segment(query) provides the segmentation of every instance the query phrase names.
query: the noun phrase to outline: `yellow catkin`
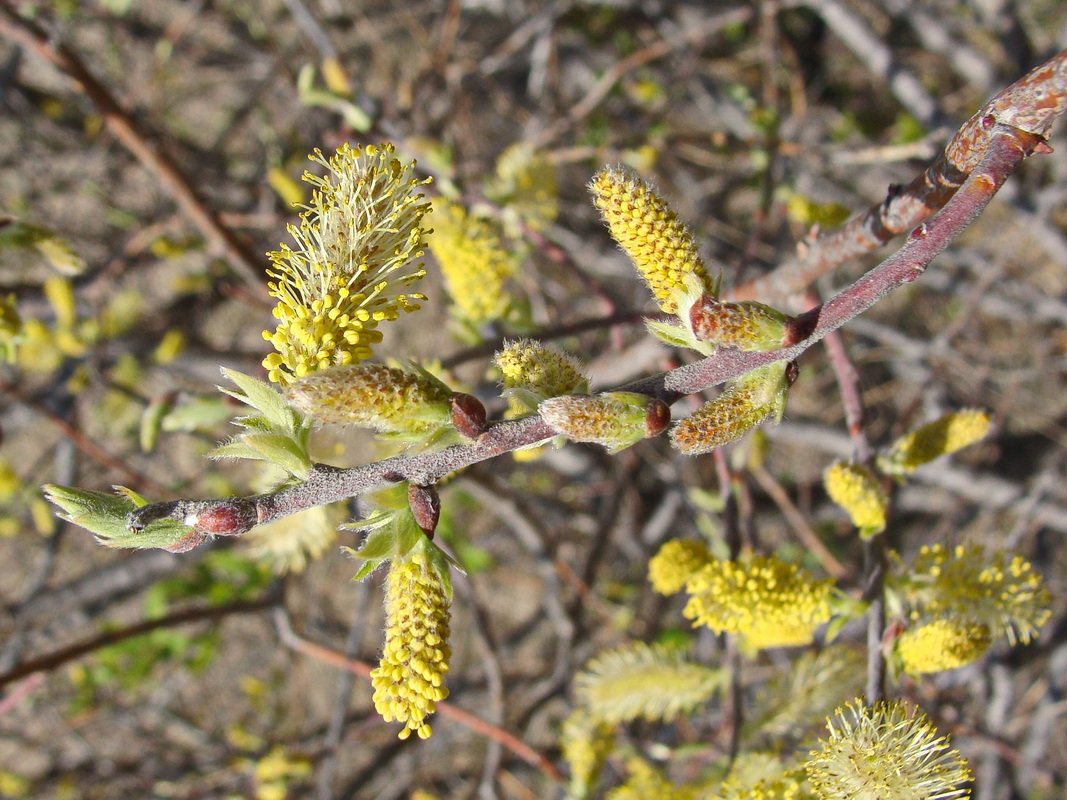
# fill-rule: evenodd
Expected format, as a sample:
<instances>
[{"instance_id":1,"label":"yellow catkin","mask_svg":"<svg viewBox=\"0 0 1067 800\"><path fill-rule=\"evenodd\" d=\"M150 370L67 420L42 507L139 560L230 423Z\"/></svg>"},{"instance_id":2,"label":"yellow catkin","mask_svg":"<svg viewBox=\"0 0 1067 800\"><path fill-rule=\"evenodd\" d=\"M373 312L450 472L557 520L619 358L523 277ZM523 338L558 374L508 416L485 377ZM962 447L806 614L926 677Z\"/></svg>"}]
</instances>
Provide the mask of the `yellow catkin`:
<instances>
[{"instance_id":1,"label":"yellow catkin","mask_svg":"<svg viewBox=\"0 0 1067 800\"><path fill-rule=\"evenodd\" d=\"M988 625L949 619L941 619L911 628L899 636L895 643L896 653L905 672L916 675L954 669L974 662L987 651L991 643L991 633Z\"/></svg>"},{"instance_id":2,"label":"yellow catkin","mask_svg":"<svg viewBox=\"0 0 1067 800\"><path fill-rule=\"evenodd\" d=\"M321 422L364 426L385 433L426 433L448 422L450 390L421 373L379 364L359 364L334 368L313 373L294 382L287 391L287 399L296 409Z\"/></svg>"},{"instance_id":3,"label":"yellow catkin","mask_svg":"<svg viewBox=\"0 0 1067 800\"><path fill-rule=\"evenodd\" d=\"M828 468L824 474L824 485L831 500L846 511L855 526L865 533L873 534L885 529L888 504L888 495L876 475L865 465L836 462Z\"/></svg>"},{"instance_id":4,"label":"yellow catkin","mask_svg":"<svg viewBox=\"0 0 1067 800\"><path fill-rule=\"evenodd\" d=\"M314 187L311 203L301 215L299 225L287 227L297 247L282 244L280 250L267 254L272 263L268 293L278 301L273 313L278 320L276 331L262 334L277 350L263 360L271 381L285 385L313 371L358 362L371 357L373 345L382 340L378 322L395 320L402 311L416 310L424 295L402 291L426 274L420 263L427 231L420 224L429 207L418 190L430 181L413 177L414 162L404 163L395 157L392 145L353 147L345 143L328 161L318 149L310 158L328 171L322 178L305 172L304 179Z\"/></svg>"},{"instance_id":5,"label":"yellow catkin","mask_svg":"<svg viewBox=\"0 0 1067 800\"><path fill-rule=\"evenodd\" d=\"M820 740L818 749L812 751L805 766L817 797L856 800L961 800L970 794L961 785L972 777L967 764L958 751L951 747L947 737L939 736L935 727L926 716L902 702L878 703L871 708L856 700L839 709L828 721L828 735Z\"/></svg>"},{"instance_id":6,"label":"yellow catkin","mask_svg":"<svg viewBox=\"0 0 1067 800\"><path fill-rule=\"evenodd\" d=\"M374 706L383 719L403 723L398 737L406 740L414 731L420 738L427 739L433 731L425 719L436 710L436 703L446 698L449 692L442 682L449 669L449 599L440 579L429 566L426 556L418 552L391 564L386 583L386 625L384 650L378 667L371 671Z\"/></svg>"},{"instance_id":7,"label":"yellow catkin","mask_svg":"<svg viewBox=\"0 0 1067 800\"><path fill-rule=\"evenodd\" d=\"M775 362L746 374L732 381L719 396L673 426L670 435L673 445L686 455L696 455L709 452L737 440L767 420L780 418L784 408L789 381L789 366L784 362Z\"/></svg>"},{"instance_id":8,"label":"yellow catkin","mask_svg":"<svg viewBox=\"0 0 1067 800\"><path fill-rule=\"evenodd\" d=\"M1051 615L1051 597L1040 576L1034 572L1031 564L1021 557L1000 549L988 554L983 547L958 545L950 549L940 544L922 547L910 571L914 582L910 597L911 619L918 622L933 618L953 619L986 625L992 630L1003 630L1010 642L1020 641L1025 644L1032 640Z\"/></svg>"},{"instance_id":9,"label":"yellow catkin","mask_svg":"<svg viewBox=\"0 0 1067 800\"><path fill-rule=\"evenodd\" d=\"M682 614L696 625L704 625L719 633L726 632L738 635L749 649L758 650L772 647L805 645L811 642L818 627L831 618L832 579L818 580L799 567L776 558L755 555L735 561L713 560L695 573L685 586L690 598Z\"/></svg>"},{"instance_id":10,"label":"yellow catkin","mask_svg":"<svg viewBox=\"0 0 1067 800\"><path fill-rule=\"evenodd\" d=\"M692 235L653 187L630 170L618 166L601 170L589 185L594 199L612 235L634 264L665 313L677 313L682 299L696 287L714 295L714 288Z\"/></svg>"},{"instance_id":11,"label":"yellow catkin","mask_svg":"<svg viewBox=\"0 0 1067 800\"><path fill-rule=\"evenodd\" d=\"M501 226L495 221L470 215L462 206L442 198L433 200L432 233L428 240L429 246L440 267L450 296L460 317L478 327L504 315L511 299L505 289L505 282L516 270L516 261L510 252L503 246Z\"/></svg>"},{"instance_id":12,"label":"yellow catkin","mask_svg":"<svg viewBox=\"0 0 1067 800\"><path fill-rule=\"evenodd\" d=\"M576 359L549 349L528 338L505 342L503 349L495 354L495 363L501 373L504 389L521 388L537 394L543 399L554 396L584 391L587 381L581 366Z\"/></svg>"},{"instance_id":13,"label":"yellow catkin","mask_svg":"<svg viewBox=\"0 0 1067 800\"><path fill-rule=\"evenodd\" d=\"M661 594L668 595L674 594L682 590L690 578L699 570L711 561L712 557L706 545L702 542L689 539L673 539L663 544L649 563L648 571L650 582L654 590Z\"/></svg>"},{"instance_id":14,"label":"yellow catkin","mask_svg":"<svg viewBox=\"0 0 1067 800\"><path fill-rule=\"evenodd\" d=\"M898 439L880 459L880 463L889 474L906 474L943 455L949 454L968 446L982 439L989 432L990 422L988 414L980 409L967 409L948 414Z\"/></svg>"}]
</instances>

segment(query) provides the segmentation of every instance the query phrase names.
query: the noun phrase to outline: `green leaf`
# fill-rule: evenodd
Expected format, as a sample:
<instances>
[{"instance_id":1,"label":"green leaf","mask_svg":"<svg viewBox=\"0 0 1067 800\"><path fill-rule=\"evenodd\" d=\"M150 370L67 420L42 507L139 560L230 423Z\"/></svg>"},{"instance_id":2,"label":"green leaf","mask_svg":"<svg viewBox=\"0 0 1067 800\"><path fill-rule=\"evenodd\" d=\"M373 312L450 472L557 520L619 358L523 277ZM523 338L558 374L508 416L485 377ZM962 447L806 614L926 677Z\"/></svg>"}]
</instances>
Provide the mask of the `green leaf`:
<instances>
[{"instance_id":1,"label":"green leaf","mask_svg":"<svg viewBox=\"0 0 1067 800\"><path fill-rule=\"evenodd\" d=\"M397 538L394 531L386 527L380 527L368 534L357 548L349 550L354 557L366 560L380 560L396 555Z\"/></svg>"},{"instance_id":2,"label":"green leaf","mask_svg":"<svg viewBox=\"0 0 1067 800\"><path fill-rule=\"evenodd\" d=\"M222 373L242 390L243 394L219 386L221 391L258 410L266 420L279 430L295 434L300 426L300 418L287 404L283 396L273 389L269 384L236 371L223 368Z\"/></svg>"},{"instance_id":3,"label":"green leaf","mask_svg":"<svg viewBox=\"0 0 1067 800\"><path fill-rule=\"evenodd\" d=\"M312 463L308 456L293 439L286 435L267 433L244 434L240 438L241 443L262 455L264 459L281 467L295 477L301 480L306 480L309 474Z\"/></svg>"}]
</instances>

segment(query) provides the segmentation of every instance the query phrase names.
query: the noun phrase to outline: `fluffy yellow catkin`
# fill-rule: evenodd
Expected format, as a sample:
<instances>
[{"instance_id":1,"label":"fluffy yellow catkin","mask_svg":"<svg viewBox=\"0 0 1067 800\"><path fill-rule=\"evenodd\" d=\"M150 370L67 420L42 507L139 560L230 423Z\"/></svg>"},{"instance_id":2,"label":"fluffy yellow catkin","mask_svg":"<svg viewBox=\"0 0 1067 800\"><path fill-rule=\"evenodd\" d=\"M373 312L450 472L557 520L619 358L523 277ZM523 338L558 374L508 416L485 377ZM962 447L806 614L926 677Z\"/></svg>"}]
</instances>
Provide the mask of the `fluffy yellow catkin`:
<instances>
[{"instance_id":1,"label":"fluffy yellow catkin","mask_svg":"<svg viewBox=\"0 0 1067 800\"><path fill-rule=\"evenodd\" d=\"M371 357L373 345L381 340L378 322L395 320L401 311L416 310L424 296L401 291L426 274L418 260L423 254L425 230L420 224L429 207L418 190L430 181L414 178L414 162L405 163L396 158L392 145L353 147L346 143L328 160L316 149L310 159L327 169L326 176L303 175L314 188L310 205L300 216L299 225L287 227L297 247L282 244L280 250L267 254L272 263L268 293L278 301L273 313L278 320L276 331L262 334L277 350L263 360L271 381L285 385L309 373L332 366L355 363Z\"/></svg>"},{"instance_id":2,"label":"fluffy yellow catkin","mask_svg":"<svg viewBox=\"0 0 1067 800\"><path fill-rule=\"evenodd\" d=\"M820 741L820 748L812 751L806 768L817 797L856 800L950 800L968 797L968 790L959 786L971 778L967 764L958 751L950 747L947 737L938 736L936 728L926 716L900 701L876 704L870 707L857 700L839 709L828 722L829 735Z\"/></svg>"},{"instance_id":3,"label":"fluffy yellow catkin","mask_svg":"<svg viewBox=\"0 0 1067 800\"><path fill-rule=\"evenodd\" d=\"M818 580L797 566L776 558L753 555L735 561L713 560L696 572L685 585L690 598L682 614L696 625L705 625L718 633L727 632L737 634L749 649L758 650L774 647L806 645L811 642L818 627L831 618L832 579Z\"/></svg>"},{"instance_id":4,"label":"fluffy yellow catkin","mask_svg":"<svg viewBox=\"0 0 1067 800\"><path fill-rule=\"evenodd\" d=\"M989 432L990 422L988 414L980 409L966 409L947 414L933 422L925 425L898 439L879 460L880 465L888 474L907 474L938 457L955 452L982 439Z\"/></svg>"},{"instance_id":5,"label":"fluffy yellow catkin","mask_svg":"<svg viewBox=\"0 0 1067 800\"><path fill-rule=\"evenodd\" d=\"M670 432L672 444L683 453L690 455L706 453L740 438L768 419L778 420L784 409L787 390L795 375L795 367L787 362L775 362L743 375L732 381L719 396L673 426Z\"/></svg>"},{"instance_id":6,"label":"fluffy yellow catkin","mask_svg":"<svg viewBox=\"0 0 1067 800\"><path fill-rule=\"evenodd\" d=\"M888 504L888 495L875 474L865 465L836 462L828 468L824 474L824 485L831 500L846 511L855 526L865 535L872 535L885 529Z\"/></svg>"},{"instance_id":7,"label":"fluffy yellow catkin","mask_svg":"<svg viewBox=\"0 0 1067 800\"><path fill-rule=\"evenodd\" d=\"M516 271L516 258L503 246L500 225L494 221L472 216L462 206L442 198L437 198L432 203L433 212L430 218L433 228L428 244L441 269L448 291L459 317L477 326L499 318L506 312L510 299L505 289L505 280Z\"/></svg>"},{"instance_id":8,"label":"fluffy yellow catkin","mask_svg":"<svg viewBox=\"0 0 1067 800\"><path fill-rule=\"evenodd\" d=\"M654 590L661 594L670 595L681 591L692 576L712 560L711 553L703 542L687 539L672 539L663 544L657 553L649 562L648 570L650 582Z\"/></svg>"},{"instance_id":9,"label":"fluffy yellow catkin","mask_svg":"<svg viewBox=\"0 0 1067 800\"><path fill-rule=\"evenodd\" d=\"M687 294L700 294L702 290L715 295L714 287L692 235L653 187L630 170L622 167L611 167L600 171L591 182L590 190L612 235L637 268L664 312L674 314Z\"/></svg>"},{"instance_id":10,"label":"fluffy yellow catkin","mask_svg":"<svg viewBox=\"0 0 1067 800\"><path fill-rule=\"evenodd\" d=\"M427 433L448 422L450 411L449 399L452 393L445 386L421 373L379 364L360 364L332 368L316 372L295 381L287 390L287 398L294 407L320 422L364 426L383 433Z\"/></svg>"},{"instance_id":11,"label":"fluffy yellow catkin","mask_svg":"<svg viewBox=\"0 0 1067 800\"><path fill-rule=\"evenodd\" d=\"M907 594L911 619L920 624L933 619L952 619L986 625L993 631L1002 630L1010 642L1020 641L1025 644L1031 641L1051 615L1051 597L1040 576L1034 572L1031 564L1021 557L1002 550L987 553L984 547L958 545L952 549L936 544L923 547L914 561L910 574L913 580Z\"/></svg>"},{"instance_id":12,"label":"fluffy yellow catkin","mask_svg":"<svg viewBox=\"0 0 1067 800\"><path fill-rule=\"evenodd\" d=\"M391 562L386 582L386 636L384 650L378 667L372 671L373 701L376 709L386 722L395 721L404 724L398 738L407 739L413 731L425 740L432 734L431 726L424 720L436 710L436 703L446 698L449 692L443 684L451 655L449 644L449 599L440 579L429 566L428 559L422 552Z\"/></svg>"},{"instance_id":13,"label":"fluffy yellow catkin","mask_svg":"<svg viewBox=\"0 0 1067 800\"><path fill-rule=\"evenodd\" d=\"M991 633L988 625L952 619L940 619L929 623L910 628L895 640L895 650L904 671L912 675L917 675L954 669L976 661L987 651L991 643Z\"/></svg>"}]
</instances>

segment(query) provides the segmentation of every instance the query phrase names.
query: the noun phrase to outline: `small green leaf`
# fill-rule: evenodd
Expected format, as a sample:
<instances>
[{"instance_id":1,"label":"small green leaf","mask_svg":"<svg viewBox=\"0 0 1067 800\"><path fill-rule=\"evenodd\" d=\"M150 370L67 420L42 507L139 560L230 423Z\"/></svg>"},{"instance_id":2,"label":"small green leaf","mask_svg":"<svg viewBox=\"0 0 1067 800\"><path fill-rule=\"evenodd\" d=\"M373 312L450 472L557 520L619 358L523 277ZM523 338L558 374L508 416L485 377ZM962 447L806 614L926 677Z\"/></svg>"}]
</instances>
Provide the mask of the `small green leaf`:
<instances>
[{"instance_id":1,"label":"small green leaf","mask_svg":"<svg viewBox=\"0 0 1067 800\"><path fill-rule=\"evenodd\" d=\"M367 535L361 544L357 548L349 550L354 557L366 560L381 560L396 555L397 538L394 531L386 527L380 527Z\"/></svg>"},{"instance_id":2,"label":"small green leaf","mask_svg":"<svg viewBox=\"0 0 1067 800\"><path fill-rule=\"evenodd\" d=\"M222 373L240 388L243 394L228 389L224 387L219 387L221 391L258 410L267 421L278 430L295 434L300 426L299 418L286 402L283 396L266 383L239 372L223 368Z\"/></svg>"},{"instance_id":3,"label":"small green leaf","mask_svg":"<svg viewBox=\"0 0 1067 800\"><path fill-rule=\"evenodd\" d=\"M312 463L306 453L290 437L280 434L266 433L242 434L240 442L262 455L264 459L280 466L292 475L302 480L306 480L309 474Z\"/></svg>"}]
</instances>

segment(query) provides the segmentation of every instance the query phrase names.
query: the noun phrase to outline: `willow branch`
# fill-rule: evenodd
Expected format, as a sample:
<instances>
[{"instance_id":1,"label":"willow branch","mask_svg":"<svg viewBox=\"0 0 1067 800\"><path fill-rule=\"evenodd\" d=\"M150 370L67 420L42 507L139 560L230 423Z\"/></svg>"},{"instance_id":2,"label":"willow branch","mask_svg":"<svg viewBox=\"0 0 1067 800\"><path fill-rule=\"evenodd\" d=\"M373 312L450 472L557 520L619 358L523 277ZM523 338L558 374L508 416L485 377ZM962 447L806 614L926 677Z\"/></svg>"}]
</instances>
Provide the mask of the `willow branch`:
<instances>
[{"instance_id":1,"label":"willow branch","mask_svg":"<svg viewBox=\"0 0 1067 800\"><path fill-rule=\"evenodd\" d=\"M722 349L702 361L620 387L623 391L639 392L670 403L770 363L794 358L899 287L915 280L944 248L976 218L1025 157L1034 152L1049 152L1043 138L1026 131L995 123L991 127L983 157L955 195L937 215L913 231L903 248L826 303L806 313L800 318L808 336L793 347L763 354ZM344 469L318 464L313 467L306 482L250 497L215 500L184 500L149 504L131 512L127 522L131 530L139 530L155 520L173 519L195 527L199 518L214 520L213 534L239 535L256 526L314 506L354 497L382 485L404 481L419 485L430 485L452 472L520 448L532 446L553 438L555 433L539 416L518 420L497 422L471 444L453 446L437 452L397 456L361 467ZM223 532L218 525L218 519L232 520L232 526Z\"/></svg>"},{"instance_id":2,"label":"willow branch","mask_svg":"<svg viewBox=\"0 0 1067 800\"><path fill-rule=\"evenodd\" d=\"M728 292L729 299L771 302L808 288L820 276L857 257L874 251L894 237L920 224L949 201L978 166L993 138L995 125L1005 125L1042 138L1047 137L1054 121L1067 107L1067 50L1064 50L995 96L958 130L941 155L927 170L906 186L891 186L884 201L853 218L843 227L804 246L797 257L784 263L768 274Z\"/></svg>"}]
</instances>

